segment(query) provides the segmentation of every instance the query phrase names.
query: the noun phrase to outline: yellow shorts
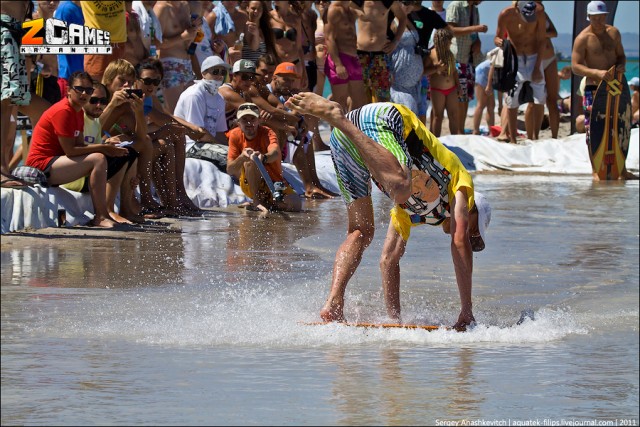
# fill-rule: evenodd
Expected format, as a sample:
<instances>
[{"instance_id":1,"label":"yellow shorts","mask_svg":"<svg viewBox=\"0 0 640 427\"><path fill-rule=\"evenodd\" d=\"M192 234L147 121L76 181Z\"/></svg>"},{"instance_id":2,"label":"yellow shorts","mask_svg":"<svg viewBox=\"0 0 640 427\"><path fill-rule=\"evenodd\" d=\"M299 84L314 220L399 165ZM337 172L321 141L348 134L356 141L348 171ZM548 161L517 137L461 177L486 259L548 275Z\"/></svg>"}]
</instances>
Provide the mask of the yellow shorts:
<instances>
[{"instance_id":1,"label":"yellow shorts","mask_svg":"<svg viewBox=\"0 0 640 427\"><path fill-rule=\"evenodd\" d=\"M241 171L240 180L240 186L244 194L249 198L254 199L254 195L251 190L247 179L246 179L244 166ZM263 179L260 184L259 192L261 193L270 194L270 190L267 184ZM285 186L284 195L295 194L295 192L291 186L286 181L284 182Z\"/></svg>"}]
</instances>

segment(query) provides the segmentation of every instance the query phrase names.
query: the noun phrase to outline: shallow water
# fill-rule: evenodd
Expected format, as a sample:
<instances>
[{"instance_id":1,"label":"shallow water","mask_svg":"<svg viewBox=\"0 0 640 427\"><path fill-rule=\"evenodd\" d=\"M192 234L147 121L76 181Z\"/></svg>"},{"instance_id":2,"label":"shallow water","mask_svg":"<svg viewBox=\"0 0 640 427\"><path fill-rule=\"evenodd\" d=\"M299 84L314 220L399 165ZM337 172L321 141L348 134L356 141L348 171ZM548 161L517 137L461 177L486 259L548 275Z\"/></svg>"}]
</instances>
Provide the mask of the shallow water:
<instances>
[{"instance_id":1,"label":"shallow water","mask_svg":"<svg viewBox=\"0 0 640 427\"><path fill-rule=\"evenodd\" d=\"M474 256L474 304L478 326L468 333L354 329L338 325L302 326L300 321L315 321L329 287L333 257L345 233L345 208L340 200L310 202L307 213L275 216L264 221L251 214L213 213L205 219L182 221L183 233L142 233L121 238L36 239L26 245L2 244L2 424L187 424L290 425L295 424L430 425L447 421L545 421L634 420L638 423L639 192L637 182L593 184L589 177L475 175L476 185L492 203L493 216L486 250ZM403 318L408 322L452 324L457 316L459 303L447 238L438 228L415 228L402 264ZM349 320L385 321L377 262L388 221L389 202L375 192L378 233L348 289L345 313ZM533 309L536 319L514 327L523 310Z\"/></svg>"}]
</instances>

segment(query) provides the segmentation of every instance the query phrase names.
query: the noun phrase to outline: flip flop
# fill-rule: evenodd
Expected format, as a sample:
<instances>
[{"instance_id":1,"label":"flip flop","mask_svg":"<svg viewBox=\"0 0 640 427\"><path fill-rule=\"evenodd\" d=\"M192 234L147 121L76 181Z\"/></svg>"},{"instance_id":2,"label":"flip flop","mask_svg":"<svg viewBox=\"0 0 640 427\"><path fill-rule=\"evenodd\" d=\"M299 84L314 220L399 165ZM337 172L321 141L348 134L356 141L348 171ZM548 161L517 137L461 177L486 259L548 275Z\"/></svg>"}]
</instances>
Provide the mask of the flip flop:
<instances>
[{"instance_id":1,"label":"flip flop","mask_svg":"<svg viewBox=\"0 0 640 427\"><path fill-rule=\"evenodd\" d=\"M25 188L30 186L29 184L22 180L10 174L0 173L5 178L0 181L0 187L4 188L13 189L20 189Z\"/></svg>"}]
</instances>

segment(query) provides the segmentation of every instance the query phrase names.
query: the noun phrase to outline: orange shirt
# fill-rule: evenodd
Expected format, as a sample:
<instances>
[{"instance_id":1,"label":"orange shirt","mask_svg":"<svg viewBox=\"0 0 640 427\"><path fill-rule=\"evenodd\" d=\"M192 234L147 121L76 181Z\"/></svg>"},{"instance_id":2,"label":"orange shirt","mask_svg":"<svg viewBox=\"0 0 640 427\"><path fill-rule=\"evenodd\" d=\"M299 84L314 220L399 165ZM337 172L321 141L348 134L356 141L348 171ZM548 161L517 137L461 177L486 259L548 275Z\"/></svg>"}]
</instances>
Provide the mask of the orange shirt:
<instances>
[{"instance_id":1,"label":"orange shirt","mask_svg":"<svg viewBox=\"0 0 640 427\"><path fill-rule=\"evenodd\" d=\"M248 140L239 126L229 131L228 136L229 143L228 162L234 160L241 155L244 148L250 148L263 154L265 154L271 150L279 146L275 132L266 126L259 126L256 137L252 140ZM275 161L265 164L265 167L273 181L282 181L283 179L281 163L281 159L279 158Z\"/></svg>"}]
</instances>

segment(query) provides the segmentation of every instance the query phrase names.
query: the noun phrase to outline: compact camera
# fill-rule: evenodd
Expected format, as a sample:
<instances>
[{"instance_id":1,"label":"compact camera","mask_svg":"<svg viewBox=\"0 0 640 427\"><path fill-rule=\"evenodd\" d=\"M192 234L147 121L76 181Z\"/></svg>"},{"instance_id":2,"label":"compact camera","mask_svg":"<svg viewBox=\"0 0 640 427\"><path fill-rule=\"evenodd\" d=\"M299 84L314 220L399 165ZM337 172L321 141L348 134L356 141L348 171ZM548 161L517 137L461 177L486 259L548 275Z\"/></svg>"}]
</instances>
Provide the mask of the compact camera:
<instances>
[{"instance_id":1,"label":"compact camera","mask_svg":"<svg viewBox=\"0 0 640 427\"><path fill-rule=\"evenodd\" d=\"M419 55L423 57L428 56L430 53L430 49L419 46L415 46L414 50L414 54Z\"/></svg>"},{"instance_id":2,"label":"compact camera","mask_svg":"<svg viewBox=\"0 0 640 427\"><path fill-rule=\"evenodd\" d=\"M274 188L273 197L276 202L280 202L284 199L284 195L285 187L284 183L279 181L277 181L272 184L274 184Z\"/></svg>"}]
</instances>

